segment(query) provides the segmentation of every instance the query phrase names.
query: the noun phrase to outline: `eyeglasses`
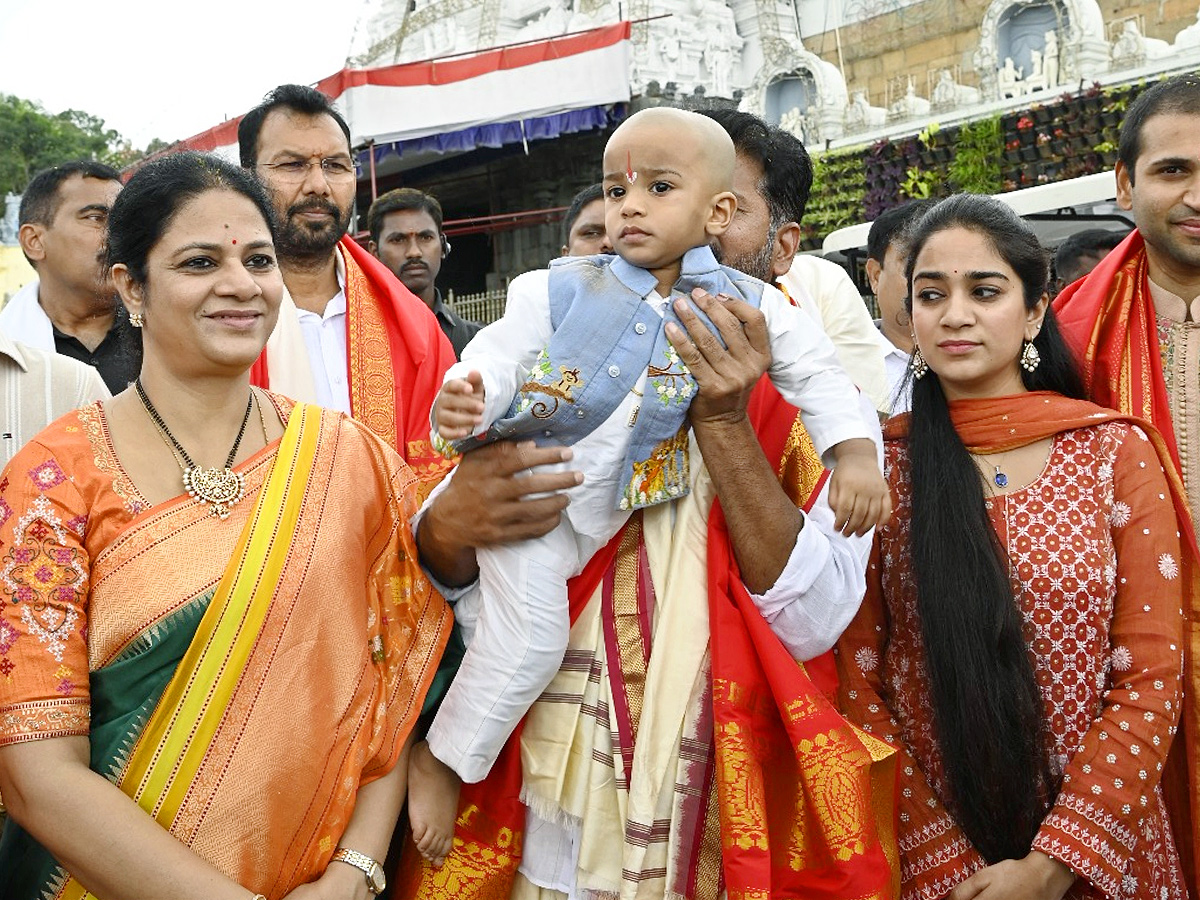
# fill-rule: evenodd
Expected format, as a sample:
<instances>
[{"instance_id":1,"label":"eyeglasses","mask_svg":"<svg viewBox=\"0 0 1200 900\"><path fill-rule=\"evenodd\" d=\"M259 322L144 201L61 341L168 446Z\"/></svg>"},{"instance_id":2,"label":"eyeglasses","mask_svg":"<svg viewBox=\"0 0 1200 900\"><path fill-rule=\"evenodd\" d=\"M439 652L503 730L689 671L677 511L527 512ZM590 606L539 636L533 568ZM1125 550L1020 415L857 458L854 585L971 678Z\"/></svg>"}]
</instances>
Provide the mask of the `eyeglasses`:
<instances>
[{"instance_id":1,"label":"eyeglasses","mask_svg":"<svg viewBox=\"0 0 1200 900\"><path fill-rule=\"evenodd\" d=\"M342 157L329 157L316 160L304 160L296 159L275 163L262 163L258 165L273 171L276 177L285 182L298 183L306 180L311 166L319 166L326 180L330 182L346 181L355 177L355 167L350 159Z\"/></svg>"}]
</instances>

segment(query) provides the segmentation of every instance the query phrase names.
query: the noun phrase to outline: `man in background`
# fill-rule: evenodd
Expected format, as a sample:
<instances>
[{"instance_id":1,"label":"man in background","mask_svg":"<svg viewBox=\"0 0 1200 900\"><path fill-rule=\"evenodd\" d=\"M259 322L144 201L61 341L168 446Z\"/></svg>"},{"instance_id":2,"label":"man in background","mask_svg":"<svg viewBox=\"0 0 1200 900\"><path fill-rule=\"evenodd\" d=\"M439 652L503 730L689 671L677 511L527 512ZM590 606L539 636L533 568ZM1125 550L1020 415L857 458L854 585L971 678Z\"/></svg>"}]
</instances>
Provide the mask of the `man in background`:
<instances>
[{"instance_id":1,"label":"man in background","mask_svg":"<svg viewBox=\"0 0 1200 900\"><path fill-rule=\"evenodd\" d=\"M906 269L908 256L906 230L935 202L928 200L914 200L883 212L872 224L868 234L866 272L872 290L878 301L880 317L876 324L887 346L884 361L891 414L909 411L911 403L911 384L905 381L913 346L911 320L905 305L908 292Z\"/></svg>"},{"instance_id":2,"label":"man in background","mask_svg":"<svg viewBox=\"0 0 1200 900\"><path fill-rule=\"evenodd\" d=\"M801 238L800 224L813 182L813 164L799 139L751 114L733 110L716 110L703 112L723 126L733 140L736 152L733 190L738 202L733 224L719 239L718 258L722 263L768 283L776 284L795 304L811 315L834 343L839 362L882 415L890 412L883 362L885 350L860 294L842 267L821 257L797 254Z\"/></svg>"},{"instance_id":3,"label":"man in background","mask_svg":"<svg viewBox=\"0 0 1200 900\"><path fill-rule=\"evenodd\" d=\"M605 228L603 191L601 184L594 184L583 189L575 195L563 221L563 243L561 256L584 256L600 254L611 254L613 250Z\"/></svg>"},{"instance_id":4,"label":"man in background","mask_svg":"<svg viewBox=\"0 0 1200 900\"><path fill-rule=\"evenodd\" d=\"M118 393L137 377L141 364L141 338L109 282L103 256L108 212L122 186L116 169L91 161L74 161L42 171L29 182L20 205L18 238L23 252L39 278L22 288L0 312L0 330L12 340L36 349L67 356L95 367L111 393Z\"/></svg>"},{"instance_id":5,"label":"man in background","mask_svg":"<svg viewBox=\"0 0 1200 900\"><path fill-rule=\"evenodd\" d=\"M1117 232L1101 229L1088 229L1076 233L1067 238L1057 249L1054 261L1057 284L1059 290L1090 273L1104 257L1127 237L1128 232Z\"/></svg>"},{"instance_id":6,"label":"man in background","mask_svg":"<svg viewBox=\"0 0 1200 900\"><path fill-rule=\"evenodd\" d=\"M285 288L277 325L251 375L253 382L299 400L341 410L360 420L398 451L421 480L423 494L442 477L450 464L429 443L429 412L445 371L454 360L453 351L430 311L376 259L347 236L356 190L356 175L348 125L326 96L307 86L285 85L276 88L238 123L239 148L242 166L254 170L267 188L277 217L276 250Z\"/></svg>"},{"instance_id":7,"label":"man in background","mask_svg":"<svg viewBox=\"0 0 1200 900\"><path fill-rule=\"evenodd\" d=\"M450 244L442 230L443 214L439 201L430 195L411 188L401 188L384 193L372 203L367 215L368 230L370 234L368 248L411 292L431 309L443 333L451 343L457 358L482 325L463 319L445 304L435 283L443 261L450 253Z\"/></svg>"}]
</instances>

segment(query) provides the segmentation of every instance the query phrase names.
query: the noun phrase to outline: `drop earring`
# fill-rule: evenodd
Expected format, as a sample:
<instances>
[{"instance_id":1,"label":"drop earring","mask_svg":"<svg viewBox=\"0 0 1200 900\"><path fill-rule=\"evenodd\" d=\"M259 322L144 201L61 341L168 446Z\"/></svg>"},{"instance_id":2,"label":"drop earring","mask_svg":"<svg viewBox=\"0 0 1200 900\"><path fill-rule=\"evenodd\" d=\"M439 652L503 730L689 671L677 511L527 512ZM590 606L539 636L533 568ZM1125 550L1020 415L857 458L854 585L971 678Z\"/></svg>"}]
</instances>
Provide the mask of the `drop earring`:
<instances>
[{"instance_id":1,"label":"drop earring","mask_svg":"<svg viewBox=\"0 0 1200 900\"><path fill-rule=\"evenodd\" d=\"M1028 372L1032 373L1037 369L1041 361L1040 354L1032 341L1026 341L1023 348L1020 358L1020 365Z\"/></svg>"},{"instance_id":2,"label":"drop earring","mask_svg":"<svg viewBox=\"0 0 1200 900\"><path fill-rule=\"evenodd\" d=\"M915 381L919 380L925 376L929 370L928 365L921 353L920 348L915 345L909 363L909 368Z\"/></svg>"}]
</instances>

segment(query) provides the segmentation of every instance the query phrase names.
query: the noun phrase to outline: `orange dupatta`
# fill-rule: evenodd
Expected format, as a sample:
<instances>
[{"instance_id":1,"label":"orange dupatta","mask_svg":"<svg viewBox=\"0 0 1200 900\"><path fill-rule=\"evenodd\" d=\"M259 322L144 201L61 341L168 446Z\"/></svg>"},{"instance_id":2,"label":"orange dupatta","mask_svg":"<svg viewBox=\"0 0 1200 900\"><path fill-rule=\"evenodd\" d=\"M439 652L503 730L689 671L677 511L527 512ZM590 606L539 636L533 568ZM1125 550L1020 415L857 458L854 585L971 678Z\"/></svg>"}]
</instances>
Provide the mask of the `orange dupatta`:
<instances>
[{"instance_id":1,"label":"orange dupatta","mask_svg":"<svg viewBox=\"0 0 1200 900\"><path fill-rule=\"evenodd\" d=\"M454 352L432 313L381 263L347 236L339 244L346 267L347 327L347 357L352 415L399 452L418 477L422 498L445 474L453 464L431 447L429 415L446 370L455 362ZM265 349L250 371L252 384L269 389L270 378Z\"/></svg>"},{"instance_id":2,"label":"orange dupatta","mask_svg":"<svg viewBox=\"0 0 1200 900\"><path fill-rule=\"evenodd\" d=\"M1026 396L1031 402L1013 404L1011 397L951 402L950 411L953 423L966 448L974 453L995 453L1032 443L1059 433L1112 421L1128 422L1142 428L1153 445L1168 481L1180 531L1183 596L1180 603L1185 613L1184 700L1178 729L1163 775L1163 791L1191 896L1200 897L1195 823L1200 820L1200 765L1196 743L1200 730L1200 564L1182 480L1171 453L1173 447L1152 423L1137 417L1050 392L1032 392ZM894 418L885 425L885 439L902 438L907 432L909 413Z\"/></svg>"}]
</instances>

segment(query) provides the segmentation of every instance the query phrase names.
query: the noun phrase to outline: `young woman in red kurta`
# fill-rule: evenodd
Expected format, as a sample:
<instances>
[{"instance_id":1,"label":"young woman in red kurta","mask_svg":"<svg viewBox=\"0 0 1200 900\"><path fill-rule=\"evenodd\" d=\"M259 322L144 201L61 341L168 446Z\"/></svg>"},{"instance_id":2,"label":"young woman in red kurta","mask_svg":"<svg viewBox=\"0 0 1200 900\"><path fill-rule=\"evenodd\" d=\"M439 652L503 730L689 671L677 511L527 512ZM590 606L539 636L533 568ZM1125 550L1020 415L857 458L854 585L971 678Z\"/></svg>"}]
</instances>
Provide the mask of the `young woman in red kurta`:
<instances>
[{"instance_id":1,"label":"young woman in red kurta","mask_svg":"<svg viewBox=\"0 0 1200 900\"><path fill-rule=\"evenodd\" d=\"M1173 833L1161 782L1182 702L1182 609L1194 569L1185 505L1165 448L1154 429L1080 400L1079 382L1046 307L1046 260L1034 237L1008 208L990 199L963 195L940 203L915 226L909 265L910 297L916 344L913 411L886 426L886 466L896 513L877 533L864 606L838 645L842 703L849 719L900 748L899 834L904 898L1187 898L1177 844L1192 837Z\"/></svg>"}]
</instances>

